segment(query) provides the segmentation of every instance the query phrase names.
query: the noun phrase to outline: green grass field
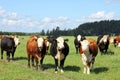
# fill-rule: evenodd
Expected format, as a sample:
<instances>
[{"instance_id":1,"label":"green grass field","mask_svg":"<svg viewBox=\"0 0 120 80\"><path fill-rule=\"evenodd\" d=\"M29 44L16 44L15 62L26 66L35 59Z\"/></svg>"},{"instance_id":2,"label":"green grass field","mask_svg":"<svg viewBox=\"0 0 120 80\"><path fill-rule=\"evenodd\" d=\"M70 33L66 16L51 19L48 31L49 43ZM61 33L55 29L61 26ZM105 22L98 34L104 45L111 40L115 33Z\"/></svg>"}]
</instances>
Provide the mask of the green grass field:
<instances>
[{"instance_id":1,"label":"green grass field","mask_svg":"<svg viewBox=\"0 0 120 80\"><path fill-rule=\"evenodd\" d=\"M46 55L43 62L45 70L43 71L36 71L35 69L31 68L27 68L27 63L26 46L26 41L27 41L29 37L27 36L20 36L20 39L21 43L17 48L15 54L15 61L13 61L7 62L6 57L5 51L4 54L4 58L2 61L0 58L0 80L120 80L120 49L118 48L114 48L113 44L110 44L108 52L113 51L114 53L114 55L102 55L101 57L100 51L98 54L96 58L95 64L94 65L95 69L93 73L92 71L90 75L84 74L83 73L83 65L82 63L80 54L76 54L75 52L74 43L73 44L74 37L70 36L66 36L63 38L68 38L69 40L68 45L69 43L70 50L69 54L66 59L64 66L64 73L60 73L60 70L56 75L54 72L54 61L52 56L50 55ZM96 40L97 37L91 37L87 36L87 38L94 38ZM24 39L21 38L25 37L24 38Z\"/></svg>"}]
</instances>

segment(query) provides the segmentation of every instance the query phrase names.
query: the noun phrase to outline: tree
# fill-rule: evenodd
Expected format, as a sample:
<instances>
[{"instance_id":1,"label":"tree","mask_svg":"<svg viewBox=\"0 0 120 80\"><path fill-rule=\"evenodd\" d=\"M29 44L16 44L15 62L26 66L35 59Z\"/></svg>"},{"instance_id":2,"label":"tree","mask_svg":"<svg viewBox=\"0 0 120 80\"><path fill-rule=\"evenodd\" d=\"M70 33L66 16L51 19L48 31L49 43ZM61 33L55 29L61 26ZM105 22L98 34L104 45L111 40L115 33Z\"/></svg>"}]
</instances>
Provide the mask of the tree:
<instances>
[{"instance_id":1,"label":"tree","mask_svg":"<svg viewBox=\"0 0 120 80\"><path fill-rule=\"evenodd\" d=\"M45 31L43 29L40 34L44 36L45 36Z\"/></svg>"}]
</instances>

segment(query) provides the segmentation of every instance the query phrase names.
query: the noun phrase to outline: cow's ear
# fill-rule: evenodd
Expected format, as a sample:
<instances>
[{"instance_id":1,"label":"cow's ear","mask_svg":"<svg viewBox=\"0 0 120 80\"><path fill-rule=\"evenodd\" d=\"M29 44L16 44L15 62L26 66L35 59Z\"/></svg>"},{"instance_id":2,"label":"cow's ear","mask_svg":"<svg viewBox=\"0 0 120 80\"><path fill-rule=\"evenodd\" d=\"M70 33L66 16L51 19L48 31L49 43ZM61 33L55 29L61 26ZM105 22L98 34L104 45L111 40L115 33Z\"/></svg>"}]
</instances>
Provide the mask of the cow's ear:
<instances>
[{"instance_id":1,"label":"cow's ear","mask_svg":"<svg viewBox=\"0 0 120 80\"><path fill-rule=\"evenodd\" d=\"M54 37L53 41L57 41Z\"/></svg>"},{"instance_id":2,"label":"cow's ear","mask_svg":"<svg viewBox=\"0 0 120 80\"><path fill-rule=\"evenodd\" d=\"M34 36L34 40L37 41L38 37L36 36Z\"/></svg>"},{"instance_id":3,"label":"cow's ear","mask_svg":"<svg viewBox=\"0 0 120 80\"><path fill-rule=\"evenodd\" d=\"M68 39L64 39L65 42L68 42L70 40Z\"/></svg>"},{"instance_id":4,"label":"cow's ear","mask_svg":"<svg viewBox=\"0 0 120 80\"><path fill-rule=\"evenodd\" d=\"M81 36L81 41L85 40L86 39L85 36Z\"/></svg>"}]
</instances>

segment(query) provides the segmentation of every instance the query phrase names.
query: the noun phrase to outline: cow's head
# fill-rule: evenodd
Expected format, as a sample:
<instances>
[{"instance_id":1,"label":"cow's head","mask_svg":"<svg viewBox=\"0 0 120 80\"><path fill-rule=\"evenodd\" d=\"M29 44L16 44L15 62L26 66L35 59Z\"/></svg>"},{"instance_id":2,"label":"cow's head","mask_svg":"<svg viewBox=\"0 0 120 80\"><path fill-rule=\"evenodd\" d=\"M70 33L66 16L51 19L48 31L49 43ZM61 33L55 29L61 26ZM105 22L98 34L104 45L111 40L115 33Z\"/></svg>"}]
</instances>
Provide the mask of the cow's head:
<instances>
[{"instance_id":1,"label":"cow's head","mask_svg":"<svg viewBox=\"0 0 120 80\"><path fill-rule=\"evenodd\" d=\"M106 43L107 43L109 36L110 35L104 35L103 38L103 42Z\"/></svg>"},{"instance_id":2,"label":"cow's head","mask_svg":"<svg viewBox=\"0 0 120 80\"><path fill-rule=\"evenodd\" d=\"M20 43L19 39L17 35L13 36L15 44L15 47L19 45Z\"/></svg>"},{"instance_id":3,"label":"cow's head","mask_svg":"<svg viewBox=\"0 0 120 80\"><path fill-rule=\"evenodd\" d=\"M78 42L82 41L86 39L84 36L78 35L77 38Z\"/></svg>"},{"instance_id":4,"label":"cow's head","mask_svg":"<svg viewBox=\"0 0 120 80\"><path fill-rule=\"evenodd\" d=\"M40 50L41 51L43 47L44 39L42 37L38 37L37 41L38 45L38 47Z\"/></svg>"},{"instance_id":5,"label":"cow's head","mask_svg":"<svg viewBox=\"0 0 120 80\"><path fill-rule=\"evenodd\" d=\"M64 39L61 37L59 37L55 40L57 40L57 46L58 50L62 50L64 47Z\"/></svg>"}]
</instances>

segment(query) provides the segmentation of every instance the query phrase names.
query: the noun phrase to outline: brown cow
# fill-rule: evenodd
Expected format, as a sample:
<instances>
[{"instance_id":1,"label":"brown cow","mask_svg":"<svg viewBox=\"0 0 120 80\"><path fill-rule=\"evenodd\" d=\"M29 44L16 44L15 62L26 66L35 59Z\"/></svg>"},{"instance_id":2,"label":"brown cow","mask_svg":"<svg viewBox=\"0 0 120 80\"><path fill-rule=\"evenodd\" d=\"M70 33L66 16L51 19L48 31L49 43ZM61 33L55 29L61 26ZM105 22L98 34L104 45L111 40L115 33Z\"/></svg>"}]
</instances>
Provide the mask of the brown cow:
<instances>
[{"instance_id":1,"label":"brown cow","mask_svg":"<svg viewBox=\"0 0 120 80\"><path fill-rule=\"evenodd\" d=\"M41 70L43 70L42 63L43 65L43 60L46 52L46 48L43 37L31 36L29 40L27 42L27 47L26 45L28 59L28 67L30 67L30 56L32 59L32 66L34 66L34 58L36 62L36 70L38 70L38 63L40 59L40 66Z\"/></svg>"},{"instance_id":2,"label":"brown cow","mask_svg":"<svg viewBox=\"0 0 120 80\"><path fill-rule=\"evenodd\" d=\"M82 61L84 66L84 72L82 73L84 73L87 74L85 73L90 74L90 66L92 62L92 70L94 70L94 65L95 57L97 56L98 52L98 46L95 40L90 38L91 39L85 39L81 41L80 42L80 53L82 57Z\"/></svg>"},{"instance_id":3,"label":"brown cow","mask_svg":"<svg viewBox=\"0 0 120 80\"><path fill-rule=\"evenodd\" d=\"M115 40L113 42L115 47L120 47L120 35L116 36L113 40Z\"/></svg>"},{"instance_id":4,"label":"brown cow","mask_svg":"<svg viewBox=\"0 0 120 80\"><path fill-rule=\"evenodd\" d=\"M2 39L2 37L4 36L0 35L0 39Z\"/></svg>"}]
</instances>

